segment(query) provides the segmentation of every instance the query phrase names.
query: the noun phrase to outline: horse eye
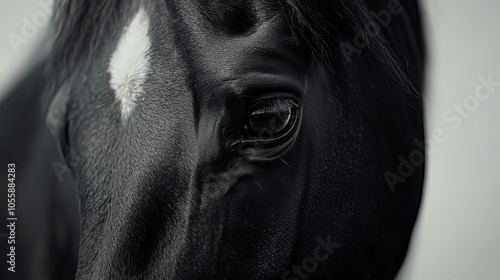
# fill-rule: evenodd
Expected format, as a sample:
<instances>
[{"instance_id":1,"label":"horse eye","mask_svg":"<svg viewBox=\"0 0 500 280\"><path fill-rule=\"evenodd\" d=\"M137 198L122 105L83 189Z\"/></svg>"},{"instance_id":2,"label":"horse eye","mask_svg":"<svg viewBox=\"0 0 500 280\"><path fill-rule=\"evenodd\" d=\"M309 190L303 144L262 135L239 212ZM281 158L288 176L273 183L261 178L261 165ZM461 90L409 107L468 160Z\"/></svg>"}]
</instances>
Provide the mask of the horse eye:
<instances>
[{"instance_id":1,"label":"horse eye","mask_svg":"<svg viewBox=\"0 0 500 280\"><path fill-rule=\"evenodd\" d=\"M272 139L283 135L289 131L293 126L296 116L296 111L298 107L297 103L290 99L271 99L259 102L253 106L250 114L244 126L243 137L248 140Z\"/></svg>"}]
</instances>

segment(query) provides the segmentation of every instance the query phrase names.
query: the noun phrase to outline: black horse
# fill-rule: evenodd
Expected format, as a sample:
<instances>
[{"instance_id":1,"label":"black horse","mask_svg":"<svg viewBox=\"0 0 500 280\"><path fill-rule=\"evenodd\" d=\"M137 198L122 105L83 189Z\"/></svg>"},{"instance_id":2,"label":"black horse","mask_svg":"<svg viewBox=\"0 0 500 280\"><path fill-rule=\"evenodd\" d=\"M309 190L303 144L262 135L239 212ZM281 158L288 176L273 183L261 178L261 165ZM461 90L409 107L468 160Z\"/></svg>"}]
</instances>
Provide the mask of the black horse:
<instances>
[{"instance_id":1,"label":"black horse","mask_svg":"<svg viewBox=\"0 0 500 280\"><path fill-rule=\"evenodd\" d=\"M417 1L377 0L148 0L138 1L108 0L90 1L56 0L53 49L45 64L44 88L48 123L74 179L79 199L81 230L76 278L84 279L393 279L403 261L420 202L423 179L423 154L415 143L423 139L422 107L420 97L423 81L424 49ZM421 160L408 168L401 168L401 161L420 151Z\"/></svg>"}]
</instances>

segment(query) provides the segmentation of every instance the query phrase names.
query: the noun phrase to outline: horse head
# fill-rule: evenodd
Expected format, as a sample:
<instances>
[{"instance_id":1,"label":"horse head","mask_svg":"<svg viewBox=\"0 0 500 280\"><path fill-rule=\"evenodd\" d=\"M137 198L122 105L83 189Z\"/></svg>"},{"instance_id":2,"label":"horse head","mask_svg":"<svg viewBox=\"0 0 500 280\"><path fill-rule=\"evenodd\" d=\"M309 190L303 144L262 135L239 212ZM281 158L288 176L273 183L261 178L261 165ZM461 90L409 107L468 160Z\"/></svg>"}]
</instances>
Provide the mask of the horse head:
<instances>
[{"instance_id":1,"label":"horse head","mask_svg":"<svg viewBox=\"0 0 500 280\"><path fill-rule=\"evenodd\" d=\"M80 203L81 235L77 279L393 279L404 257L419 205L423 178L423 162L415 165L410 175L387 176L397 172L400 160L419 148L413 141L423 138L422 109L417 93L421 90L423 71L422 41L416 1L367 1L238 0L59 1L56 5L54 26L55 40L48 71L50 80L48 122L76 181ZM390 178L398 178L396 186Z\"/></svg>"}]
</instances>

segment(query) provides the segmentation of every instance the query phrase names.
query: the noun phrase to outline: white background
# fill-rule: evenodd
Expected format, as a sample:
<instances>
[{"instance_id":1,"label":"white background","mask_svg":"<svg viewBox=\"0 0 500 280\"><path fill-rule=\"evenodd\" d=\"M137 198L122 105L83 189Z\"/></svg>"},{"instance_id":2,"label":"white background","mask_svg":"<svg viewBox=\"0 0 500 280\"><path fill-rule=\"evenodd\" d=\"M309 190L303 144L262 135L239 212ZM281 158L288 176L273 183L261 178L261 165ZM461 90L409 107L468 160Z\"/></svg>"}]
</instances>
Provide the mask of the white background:
<instances>
[{"instance_id":1,"label":"white background","mask_svg":"<svg viewBox=\"0 0 500 280\"><path fill-rule=\"evenodd\" d=\"M435 144L428 160L424 199L408 257L397 280L500 280L500 87L487 99L479 102L478 108L469 112L459 128L453 129L453 123L444 121L443 114L457 105L471 99L479 83L479 76L487 79L490 74L493 80L500 82L500 0L423 0L423 11L426 17L429 57L426 102L427 137L432 140L435 129L442 129L446 136L445 142ZM25 44L19 46L19 53L15 52L7 36L11 32L22 35L23 16L32 21L34 14L44 12L36 0L1 0L0 19L0 99L20 74L41 50L39 46L45 33L43 27Z\"/></svg>"},{"instance_id":2,"label":"white background","mask_svg":"<svg viewBox=\"0 0 500 280\"><path fill-rule=\"evenodd\" d=\"M500 280L500 86L487 100L481 101L478 108L455 130L443 118L443 114L456 104L462 104L469 96L473 96L476 88L480 84L478 77L492 75L494 81L500 82L500 0L424 0L424 7L428 28L428 45L430 50L426 104L426 125L427 137L432 139L432 131L440 128L444 130L448 137L443 143L437 144L433 153L428 156L427 172L424 199L411 248L405 265L398 280L490 280Z\"/></svg>"}]
</instances>

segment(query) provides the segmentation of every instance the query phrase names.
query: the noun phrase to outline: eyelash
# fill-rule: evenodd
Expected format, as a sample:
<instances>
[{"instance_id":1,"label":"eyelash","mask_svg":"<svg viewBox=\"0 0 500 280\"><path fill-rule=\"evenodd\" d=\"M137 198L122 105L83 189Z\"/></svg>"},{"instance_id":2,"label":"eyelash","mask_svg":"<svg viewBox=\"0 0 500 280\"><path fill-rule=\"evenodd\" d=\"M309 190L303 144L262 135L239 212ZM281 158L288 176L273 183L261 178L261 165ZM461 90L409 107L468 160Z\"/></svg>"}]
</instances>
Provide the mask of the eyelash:
<instances>
[{"instance_id":1,"label":"eyelash","mask_svg":"<svg viewBox=\"0 0 500 280\"><path fill-rule=\"evenodd\" d=\"M253 107L259 106L263 106L257 110L249 112L252 114L262 114L278 112L284 112L288 111L290 107L298 107L297 103L290 99L268 99L270 100L266 100L256 103Z\"/></svg>"}]
</instances>

